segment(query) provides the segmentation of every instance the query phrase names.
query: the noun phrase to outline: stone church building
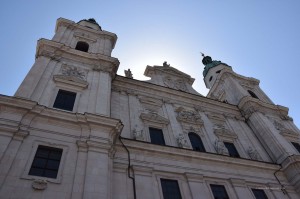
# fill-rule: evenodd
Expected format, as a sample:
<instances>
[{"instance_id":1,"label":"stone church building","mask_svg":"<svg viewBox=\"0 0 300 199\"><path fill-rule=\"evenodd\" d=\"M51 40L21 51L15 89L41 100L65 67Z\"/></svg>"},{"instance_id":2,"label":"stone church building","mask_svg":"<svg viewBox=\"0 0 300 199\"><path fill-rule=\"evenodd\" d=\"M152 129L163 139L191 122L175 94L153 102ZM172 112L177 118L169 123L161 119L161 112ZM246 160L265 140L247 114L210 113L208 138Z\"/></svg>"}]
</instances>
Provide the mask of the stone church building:
<instances>
[{"instance_id":1,"label":"stone church building","mask_svg":"<svg viewBox=\"0 0 300 199\"><path fill-rule=\"evenodd\" d=\"M300 147L299 130L288 115L288 108L274 104L259 86L259 80L235 73L231 66L205 55L202 61L205 67L203 73L205 85L210 89L206 97L201 95L192 87L194 80L191 76L165 63L161 65L147 66L144 73L151 80L141 81L133 78L130 70L125 70L125 76L116 75L120 61L110 55L117 41L116 34L103 30L94 19L82 20L77 23L63 18L58 18L54 36L51 40L41 39L37 42L36 61L13 97L0 94L0 198L13 198L28 199L35 198L52 199L56 198L117 199L300 199Z\"/></svg>"}]
</instances>

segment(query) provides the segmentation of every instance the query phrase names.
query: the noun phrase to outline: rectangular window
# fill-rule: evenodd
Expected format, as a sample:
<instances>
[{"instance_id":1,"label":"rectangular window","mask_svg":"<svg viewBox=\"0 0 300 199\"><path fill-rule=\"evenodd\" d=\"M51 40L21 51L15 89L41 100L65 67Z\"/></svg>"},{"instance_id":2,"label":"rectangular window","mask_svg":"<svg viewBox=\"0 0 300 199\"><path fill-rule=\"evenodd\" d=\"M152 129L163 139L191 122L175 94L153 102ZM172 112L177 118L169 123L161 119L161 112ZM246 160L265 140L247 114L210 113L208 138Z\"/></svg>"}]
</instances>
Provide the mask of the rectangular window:
<instances>
[{"instance_id":1,"label":"rectangular window","mask_svg":"<svg viewBox=\"0 0 300 199\"><path fill-rule=\"evenodd\" d=\"M161 184L162 188L163 196L164 199L182 199L180 192L179 186L177 180L161 179Z\"/></svg>"},{"instance_id":2,"label":"rectangular window","mask_svg":"<svg viewBox=\"0 0 300 199\"><path fill-rule=\"evenodd\" d=\"M39 145L38 147L33 161L28 175L40 176L43 177L52 178L56 178L57 176L58 171L63 150L61 149Z\"/></svg>"},{"instance_id":3,"label":"rectangular window","mask_svg":"<svg viewBox=\"0 0 300 199\"><path fill-rule=\"evenodd\" d=\"M76 97L76 93L62 90L59 90L54 103L53 107L56 108L65 110L69 111L73 111L73 109Z\"/></svg>"},{"instance_id":4,"label":"rectangular window","mask_svg":"<svg viewBox=\"0 0 300 199\"><path fill-rule=\"evenodd\" d=\"M216 185L212 184L210 185L214 198L215 199L229 199L229 197L224 186L222 185Z\"/></svg>"},{"instance_id":5,"label":"rectangular window","mask_svg":"<svg viewBox=\"0 0 300 199\"><path fill-rule=\"evenodd\" d=\"M149 131L150 135L151 143L161 145L165 145L165 139L164 141L163 131L161 129L151 128L150 126Z\"/></svg>"},{"instance_id":6,"label":"rectangular window","mask_svg":"<svg viewBox=\"0 0 300 199\"><path fill-rule=\"evenodd\" d=\"M240 157L238 153L236 148L235 147L233 143L228 142L224 142L224 144L228 151L230 156L233 157Z\"/></svg>"},{"instance_id":7,"label":"rectangular window","mask_svg":"<svg viewBox=\"0 0 300 199\"><path fill-rule=\"evenodd\" d=\"M291 142L295 148L296 148L299 153L300 153L300 144L299 143Z\"/></svg>"},{"instance_id":8,"label":"rectangular window","mask_svg":"<svg viewBox=\"0 0 300 199\"><path fill-rule=\"evenodd\" d=\"M252 189L252 191L256 199L268 199L264 191L260 189Z\"/></svg>"}]
</instances>

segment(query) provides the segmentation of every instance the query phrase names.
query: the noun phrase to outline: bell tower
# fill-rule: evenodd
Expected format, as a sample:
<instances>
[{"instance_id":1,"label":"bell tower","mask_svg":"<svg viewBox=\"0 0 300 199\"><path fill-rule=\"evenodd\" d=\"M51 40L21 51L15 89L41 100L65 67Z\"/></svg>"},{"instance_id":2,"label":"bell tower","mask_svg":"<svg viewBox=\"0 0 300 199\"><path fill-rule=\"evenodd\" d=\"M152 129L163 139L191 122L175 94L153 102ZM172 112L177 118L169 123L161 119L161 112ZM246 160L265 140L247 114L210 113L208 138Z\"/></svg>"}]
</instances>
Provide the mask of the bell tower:
<instances>
[{"instance_id":1,"label":"bell tower","mask_svg":"<svg viewBox=\"0 0 300 199\"><path fill-rule=\"evenodd\" d=\"M110 116L110 102L111 82L115 75L119 65L118 59L111 57L111 53L116 43L117 37L114 33L104 31L94 19L82 20L77 23L63 18L58 18L56 25L55 34L52 40L42 39L38 40L35 63L15 94L15 97L25 98L34 101L43 106L74 112L83 113L87 112L90 113Z\"/></svg>"},{"instance_id":2,"label":"bell tower","mask_svg":"<svg viewBox=\"0 0 300 199\"><path fill-rule=\"evenodd\" d=\"M297 144L300 138L300 132L293 122L292 118L288 117L288 108L279 105L275 105L263 91L259 88L259 80L253 78L240 75L234 72L230 66L220 61L213 61L210 56L205 56L202 61L205 66L203 73L204 79L206 86L210 90L207 97L226 103L236 105L244 117L247 124L252 130L270 156L274 163L280 164L289 181L296 187L297 191L300 191L300 171L299 167L300 163L300 158Z\"/></svg>"}]
</instances>

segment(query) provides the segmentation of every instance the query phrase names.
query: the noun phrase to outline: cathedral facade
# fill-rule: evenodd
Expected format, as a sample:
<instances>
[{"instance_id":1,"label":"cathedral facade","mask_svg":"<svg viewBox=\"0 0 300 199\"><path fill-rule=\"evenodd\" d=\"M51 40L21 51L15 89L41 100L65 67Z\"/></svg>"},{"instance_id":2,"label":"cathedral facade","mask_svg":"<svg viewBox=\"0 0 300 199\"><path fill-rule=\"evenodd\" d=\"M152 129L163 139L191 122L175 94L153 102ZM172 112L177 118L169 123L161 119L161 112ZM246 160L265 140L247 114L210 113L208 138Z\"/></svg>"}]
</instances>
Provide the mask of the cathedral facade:
<instances>
[{"instance_id":1,"label":"cathedral facade","mask_svg":"<svg viewBox=\"0 0 300 199\"><path fill-rule=\"evenodd\" d=\"M35 63L13 96L0 95L0 198L52 198L68 198L151 199L296 199L300 198L300 147L299 130L288 115L288 108L274 104L259 86L259 80L243 76L234 72L231 66L203 55L204 70L203 74L206 87L210 89L206 98L192 88L194 80L191 76L180 71L165 62L161 65L147 66L143 74L151 79L144 82L133 78L130 70L125 70L125 76L116 75L120 61L110 55L117 41L116 34L103 30L94 19L82 20L77 23L63 18L58 18L54 36L51 40L43 39L38 40Z\"/></svg>"}]
</instances>

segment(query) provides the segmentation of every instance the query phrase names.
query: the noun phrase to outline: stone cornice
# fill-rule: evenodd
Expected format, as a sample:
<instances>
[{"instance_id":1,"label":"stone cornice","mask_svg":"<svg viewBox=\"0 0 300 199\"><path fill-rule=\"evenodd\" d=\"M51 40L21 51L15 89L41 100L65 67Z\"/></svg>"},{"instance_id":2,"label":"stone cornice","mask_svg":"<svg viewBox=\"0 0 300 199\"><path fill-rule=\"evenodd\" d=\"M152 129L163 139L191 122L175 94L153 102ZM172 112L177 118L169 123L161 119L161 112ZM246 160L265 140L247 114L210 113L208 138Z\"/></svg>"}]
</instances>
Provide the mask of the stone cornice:
<instances>
[{"instance_id":1,"label":"stone cornice","mask_svg":"<svg viewBox=\"0 0 300 199\"><path fill-rule=\"evenodd\" d=\"M57 31L60 26L64 26L69 28L82 30L85 32L91 33L97 36L98 37L105 37L109 38L112 42L113 49L117 40L117 35L113 33L107 31L101 30L102 31L92 29L81 25L70 20L62 18L58 18L60 19L57 19L55 31L56 33Z\"/></svg>"},{"instance_id":2,"label":"stone cornice","mask_svg":"<svg viewBox=\"0 0 300 199\"><path fill-rule=\"evenodd\" d=\"M24 99L13 97L11 97L0 95L0 107L3 106L7 106L11 108L11 109L15 109L15 112L19 111L19 107L27 110L31 113L34 113L38 115L36 116L42 117L46 117L50 119L57 120L61 122L72 122L70 123L85 122L85 121L89 124L91 124L104 127L112 128L112 131L119 132L120 132L122 125L121 121L117 119L111 118L105 116L92 114L88 113L80 114L82 113L74 113L57 109L49 108L39 105L35 102ZM25 106L27 105L32 105L30 106ZM81 118L86 118L84 119Z\"/></svg>"},{"instance_id":3,"label":"stone cornice","mask_svg":"<svg viewBox=\"0 0 300 199\"><path fill-rule=\"evenodd\" d=\"M178 161L188 162L186 161L191 160L194 162L199 161L203 162L204 161L211 161L215 163L218 163L226 165L234 165L243 167L247 170L251 164L252 168L269 170L277 170L281 167L275 164L264 162L251 160L240 158L233 158L228 156L211 153L201 153L194 151L186 149L165 146L155 145L149 143L127 139L123 139L124 143L130 151L133 156L143 152L145 156L149 157L153 156L155 157L159 156L159 158L169 158L173 160L175 159Z\"/></svg>"},{"instance_id":4,"label":"stone cornice","mask_svg":"<svg viewBox=\"0 0 300 199\"><path fill-rule=\"evenodd\" d=\"M251 115L252 113L256 112L260 112L264 114L268 114L277 115L283 119L288 119L288 108L279 105L275 105L267 103L266 103L258 99L256 99L250 96L245 96L247 97L243 97L238 105L238 107L241 111L241 112L247 120Z\"/></svg>"},{"instance_id":5,"label":"stone cornice","mask_svg":"<svg viewBox=\"0 0 300 199\"><path fill-rule=\"evenodd\" d=\"M149 113L141 113L140 118L144 121L152 122L166 125L169 123L169 120L163 117L156 113L151 113L151 112Z\"/></svg>"},{"instance_id":6,"label":"stone cornice","mask_svg":"<svg viewBox=\"0 0 300 199\"><path fill-rule=\"evenodd\" d=\"M236 106L224 103L198 95L168 88L147 82L133 79L126 78L121 76L116 76L112 83L112 90L118 92L125 93L129 90L136 95L148 96L152 98L156 98L162 100L166 103L184 105L191 107L196 107L203 112L212 112L212 113L228 115L229 113L233 117L239 117L241 116L240 112Z\"/></svg>"},{"instance_id":7,"label":"stone cornice","mask_svg":"<svg viewBox=\"0 0 300 199\"><path fill-rule=\"evenodd\" d=\"M63 60L63 59L75 61L79 63L83 63L89 65L91 70L102 71L110 73L111 76L114 77L116 73L119 66L119 62L117 58L115 58L97 53L89 53L76 50L70 47L60 43L50 40L44 39L40 39L37 45L36 58L40 56L43 56L48 57L55 60Z\"/></svg>"}]
</instances>

